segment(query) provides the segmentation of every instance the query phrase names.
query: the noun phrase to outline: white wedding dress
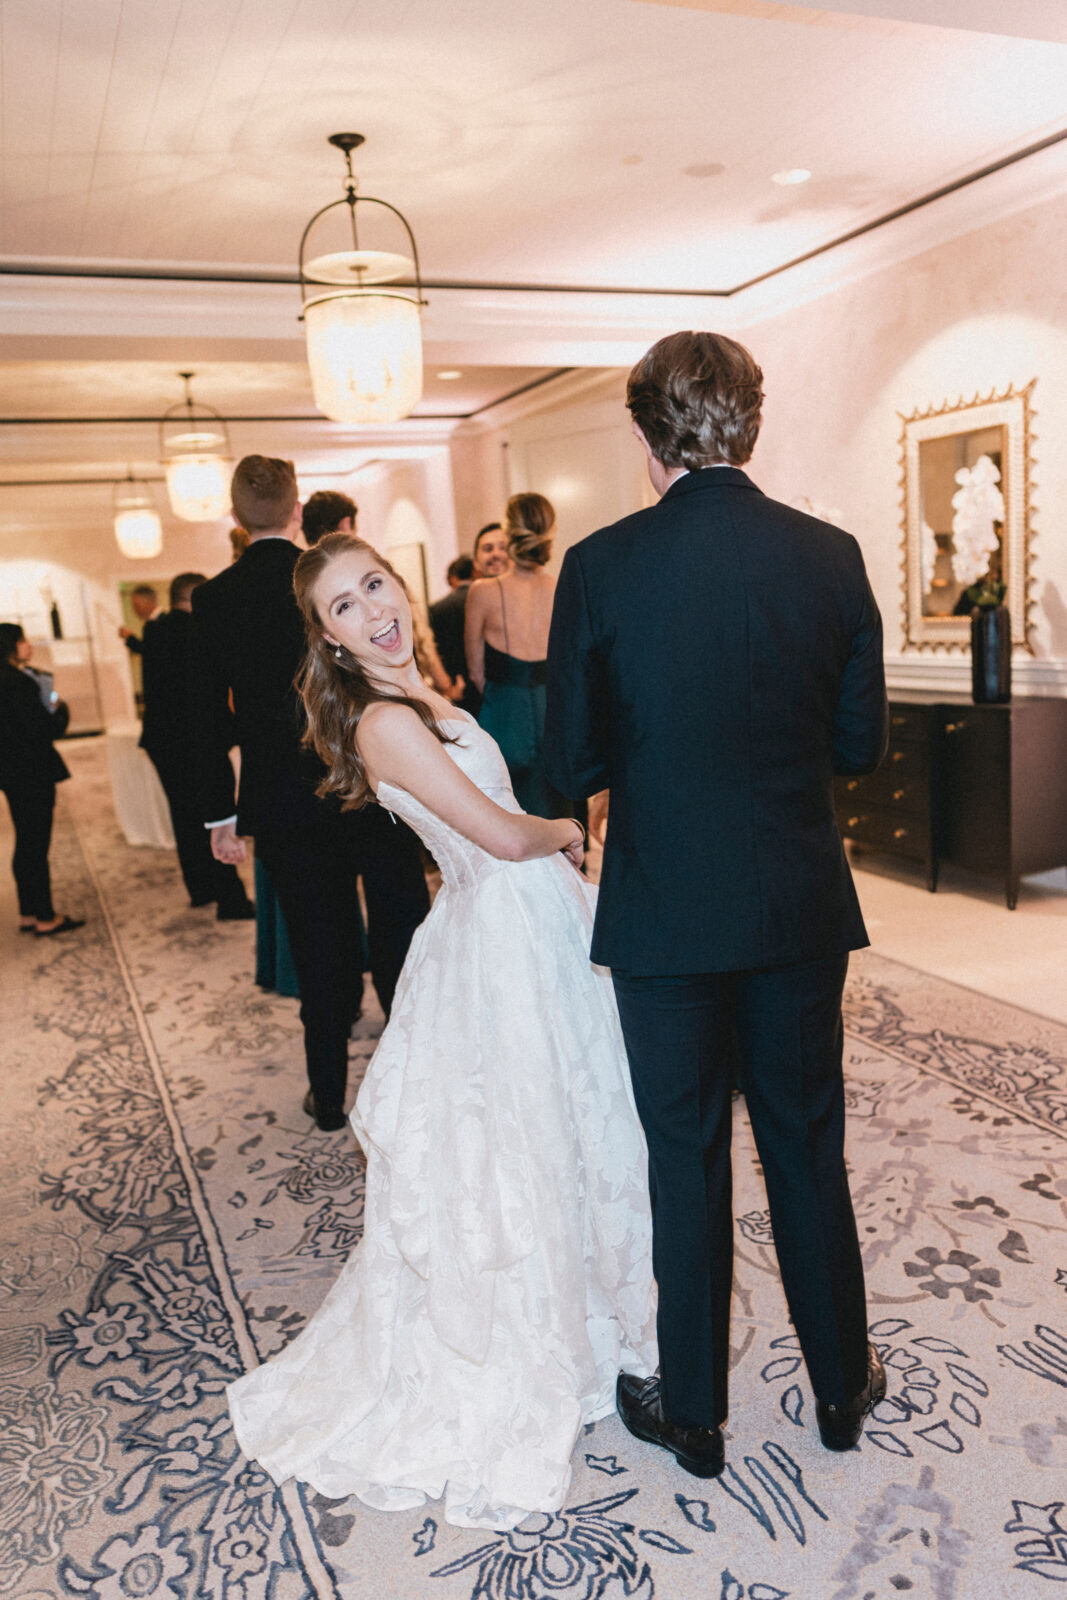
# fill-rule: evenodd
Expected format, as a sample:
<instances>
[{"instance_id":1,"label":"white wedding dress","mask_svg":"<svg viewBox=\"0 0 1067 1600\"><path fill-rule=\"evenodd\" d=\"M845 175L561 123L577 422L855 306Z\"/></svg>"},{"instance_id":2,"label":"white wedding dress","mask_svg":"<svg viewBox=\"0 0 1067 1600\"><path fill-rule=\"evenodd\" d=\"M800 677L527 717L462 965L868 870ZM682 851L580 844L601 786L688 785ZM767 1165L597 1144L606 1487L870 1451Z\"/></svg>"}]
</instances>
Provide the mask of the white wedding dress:
<instances>
[{"instance_id":1,"label":"white wedding dress","mask_svg":"<svg viewBox=\"0 0 1067 1600\"><path fill-rule=\"evenodd\" d=\"M240 1446L279 1482L293 1476L335 1500L353 1494L377 1509L410 1508L443 1496L449 1523L502 1529L563 1504L570 1482L572 1452L582 1426L612 1412L618 1369L647 1376L657 1364L646 1151L633 1100L610 976L588 962L595 892L561 854L523 863L501 862L464 838L399 787L381 784L378 800L420 834L441 868L443 886L411 945L390 1016L351 1117L367 1156L365 1233L321 1308L290 1347L229 1387L229 1403ZM473 782L508 811L519 811L498 745L465 715L444 725L459 741L445 747Z\"/></svg>"}]
</instances>

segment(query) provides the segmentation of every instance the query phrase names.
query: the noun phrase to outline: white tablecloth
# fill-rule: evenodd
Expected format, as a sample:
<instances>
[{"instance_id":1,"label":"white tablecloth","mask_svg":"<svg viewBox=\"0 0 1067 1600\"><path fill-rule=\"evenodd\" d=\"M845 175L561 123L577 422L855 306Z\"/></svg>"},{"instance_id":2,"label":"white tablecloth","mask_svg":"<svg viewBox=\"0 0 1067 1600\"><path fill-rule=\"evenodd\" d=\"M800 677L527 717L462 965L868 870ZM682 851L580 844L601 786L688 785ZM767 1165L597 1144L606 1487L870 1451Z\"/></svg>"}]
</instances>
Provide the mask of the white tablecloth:
<instances>
[{"instance_id":1,"label":"white tablecloth","mask_svg":"<svg viewBox=\"0 0 1067 1600\"><path fill-rule=\"evenodd\" d=\"M124 836L130 845L174 849L175 843L166 798L155 769L145 752L137 746L142 729L139 722L109 723L106 734L106 747L115 811Z\"/></svg>"}]
</instances>

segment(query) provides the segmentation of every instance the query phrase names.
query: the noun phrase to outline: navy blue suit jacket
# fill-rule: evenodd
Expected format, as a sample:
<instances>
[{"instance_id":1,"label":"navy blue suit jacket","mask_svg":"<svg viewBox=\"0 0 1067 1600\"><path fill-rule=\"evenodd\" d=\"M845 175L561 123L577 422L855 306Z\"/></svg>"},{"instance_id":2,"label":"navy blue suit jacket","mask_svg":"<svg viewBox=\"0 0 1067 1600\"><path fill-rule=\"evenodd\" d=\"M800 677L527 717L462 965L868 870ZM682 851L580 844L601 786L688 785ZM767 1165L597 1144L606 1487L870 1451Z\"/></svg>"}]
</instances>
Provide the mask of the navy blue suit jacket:
<instances>
[{"instance_id":1,"label":"navy blue suit jacket","mask_svg":"<svg viewBox=\"0 0 1067 1600\"><path fill-rule=\"evenodd\" d=\"M834 814L833 775L873 771L885 752L888 725L880 620L858 544L851 535L770 499L738 468L708 468L676 479L658 504L595 533L566 552L557 590L549 647L545 763L553 785L576 797L611 788L610 816L592 950L593 961L638 974L660 975L753 969L798 962L861 947L868 941Z\"/></svg>"}]
</instances>

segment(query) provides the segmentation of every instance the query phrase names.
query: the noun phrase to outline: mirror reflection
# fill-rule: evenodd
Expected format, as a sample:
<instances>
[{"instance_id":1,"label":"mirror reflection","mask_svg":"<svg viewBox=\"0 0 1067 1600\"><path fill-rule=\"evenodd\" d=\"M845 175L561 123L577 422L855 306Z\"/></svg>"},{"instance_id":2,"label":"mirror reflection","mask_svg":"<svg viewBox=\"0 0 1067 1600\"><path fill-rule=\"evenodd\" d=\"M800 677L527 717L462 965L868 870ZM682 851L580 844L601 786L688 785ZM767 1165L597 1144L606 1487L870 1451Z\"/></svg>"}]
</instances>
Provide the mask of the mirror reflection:
<instances>
[{"instance_id":1,"label":"mirror reflection","mask_svg":"<svg viewBox=\"0 0 1067 1600\"><path fill-rule=\"evenodd\" d=\"M1004 535L1006 494L1004 467L1007 456L1006 428L993 426L924 440L919 445L919 482L921 529L922 614L926 617L967 617L981 595L997 592L1007 581Z\"/></svg>"}]
</instances>

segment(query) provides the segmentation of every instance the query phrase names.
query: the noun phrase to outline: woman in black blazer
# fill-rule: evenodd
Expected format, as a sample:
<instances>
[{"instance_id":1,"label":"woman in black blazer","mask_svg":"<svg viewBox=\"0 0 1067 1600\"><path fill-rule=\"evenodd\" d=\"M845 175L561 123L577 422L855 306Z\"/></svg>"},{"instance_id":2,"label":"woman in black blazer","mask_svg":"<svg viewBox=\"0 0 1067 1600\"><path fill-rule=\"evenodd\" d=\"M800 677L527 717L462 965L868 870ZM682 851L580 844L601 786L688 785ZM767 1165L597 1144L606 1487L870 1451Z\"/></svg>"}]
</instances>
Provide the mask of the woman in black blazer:
<instances>
[{"instance_id":1,"label":"woman in black blazer","mask_svg":"<svg viewBox=\"0 0 1067 1600\"><path fill-rule=\"evenodd\" d=\"M52 902L48 856L51 835L56 783L69 777L68 769L52 744L65 730L70 717L68 707L57 699L50 708L42 700L40 682L24 668L31 651L20 624L4 623L0 625L0 787L6 794L15 832L15 847L12 863L19 899L20 931L45 937L83 927L84 921L56 915Z\"/></svg>"}]
</instances>

